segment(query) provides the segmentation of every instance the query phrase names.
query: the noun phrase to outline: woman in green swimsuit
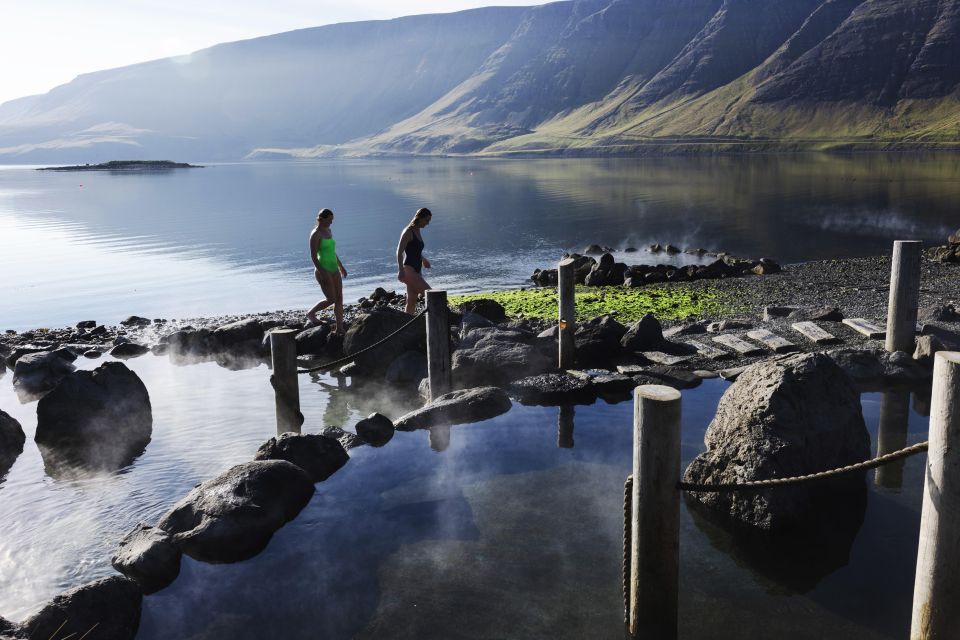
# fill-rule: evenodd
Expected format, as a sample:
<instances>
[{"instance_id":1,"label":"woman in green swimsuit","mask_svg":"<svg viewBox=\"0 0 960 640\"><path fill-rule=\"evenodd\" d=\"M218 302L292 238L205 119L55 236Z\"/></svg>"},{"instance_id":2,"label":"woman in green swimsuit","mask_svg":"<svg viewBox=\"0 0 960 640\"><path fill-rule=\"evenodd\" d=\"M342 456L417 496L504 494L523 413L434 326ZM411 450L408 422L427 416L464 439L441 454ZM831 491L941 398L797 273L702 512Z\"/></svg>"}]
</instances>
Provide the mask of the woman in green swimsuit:
<instances>
[{"instance_id":1,"label":"woman in green swimsuit","mask_svg":"<svg viewBox=\"0 0 960 640\"><path fill-rule=\"evenodd\" d=\"M309 240L311 259L315 266L315 276L326 298L313 306L306 314L309 324L317 324L319 321L316 314L333 304L336 323L336 333L344 334L342 280L347 274L335 251L336 244L330 228L334 218L333 212L328 209L323 209L318 213L316 226L311 233Z\"/></svg>"}]
</instances>

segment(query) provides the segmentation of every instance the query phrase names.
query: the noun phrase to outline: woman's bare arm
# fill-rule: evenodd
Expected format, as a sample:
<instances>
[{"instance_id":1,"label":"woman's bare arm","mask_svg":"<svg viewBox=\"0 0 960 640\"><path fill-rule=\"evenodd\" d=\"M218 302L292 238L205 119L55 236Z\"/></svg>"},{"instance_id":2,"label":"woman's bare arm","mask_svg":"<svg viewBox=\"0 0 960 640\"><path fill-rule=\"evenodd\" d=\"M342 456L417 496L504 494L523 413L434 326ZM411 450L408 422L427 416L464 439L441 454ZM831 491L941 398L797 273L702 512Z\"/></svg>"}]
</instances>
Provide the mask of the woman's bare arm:
<instances>
[{"instance_id":1,"label":"woman's bare arm","mask_svg":"<svg viewBox=\"0 0 960 640\"><path fill-rule=\"evenodd\" d=\"M311 262L315 265L316 269L320 270L321 268L317 254L319 245L321 238L319 234L315 231L311 233L309 241Z\"/></svg>"}]
</instances>

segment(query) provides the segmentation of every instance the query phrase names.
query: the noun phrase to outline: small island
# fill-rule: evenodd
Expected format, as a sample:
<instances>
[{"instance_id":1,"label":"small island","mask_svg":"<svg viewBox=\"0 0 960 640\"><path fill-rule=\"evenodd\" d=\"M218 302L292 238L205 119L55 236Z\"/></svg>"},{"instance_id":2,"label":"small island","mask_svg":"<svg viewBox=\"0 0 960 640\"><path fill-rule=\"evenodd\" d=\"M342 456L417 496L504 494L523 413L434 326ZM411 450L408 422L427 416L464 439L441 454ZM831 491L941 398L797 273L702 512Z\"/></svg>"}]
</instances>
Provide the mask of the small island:
<instances>
[{"instance_id":1,"label":"small island","mask_svg":"<svg viewBox=\"0 0 960 640\"><path fill-rule=\"evenodd\" d=\"M42 171L114 171L118 172L139 171L165 171L174 169L203 168L202 166L163 160L114 160L104 163L67 166L45 167L36 169Z\"/></svg>"}]
</instances>

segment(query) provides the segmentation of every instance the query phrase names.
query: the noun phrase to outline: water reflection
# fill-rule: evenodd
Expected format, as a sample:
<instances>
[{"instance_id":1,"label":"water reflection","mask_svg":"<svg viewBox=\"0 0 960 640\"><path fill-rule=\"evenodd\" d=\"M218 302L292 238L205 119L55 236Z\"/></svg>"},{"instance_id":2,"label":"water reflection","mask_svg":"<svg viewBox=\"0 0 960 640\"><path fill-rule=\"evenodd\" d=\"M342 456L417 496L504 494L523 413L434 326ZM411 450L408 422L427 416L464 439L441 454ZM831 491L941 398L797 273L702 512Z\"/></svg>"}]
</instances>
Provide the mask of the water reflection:
<instances>
[{"instance_id":1,"label":"water reflection","mask_svg":"<svg viewBox=\"0 0 960 640\"><path fill-rule=\"evenodd\" d=\"M430 427L428 430L428 442L430 449L438 453L446 451L450 447L451 435L450 426L444 425Z\"/></svg>"},{"instance_id":2,"label":"water reflection","mask_svg":"<svg viewBox=\"0 0 960 640\"><path fill-rule=\"evenodd\" d=\"M910 409L910 398L911 394L909 390L888 390L882 392L881 396L879 425L877 435L877 456L888 454L906 447ZM902 485L904 468L906 461L901 459L877 468L875 472L875 481L878 486L890 489L899 489Z\"/></svg>"},{"instance_id":3,"label":"water reflection","mask_svg":"<svg viewBox=\"0 0 960 640\"><path fill-rule=\"evenodd\" d=\"M558 410L558 415L557 422L558 426L557 437L557 447L569 449L574 447L574 423L575 409L574 405L561 405Z\"/></svg>"}]
</instances>

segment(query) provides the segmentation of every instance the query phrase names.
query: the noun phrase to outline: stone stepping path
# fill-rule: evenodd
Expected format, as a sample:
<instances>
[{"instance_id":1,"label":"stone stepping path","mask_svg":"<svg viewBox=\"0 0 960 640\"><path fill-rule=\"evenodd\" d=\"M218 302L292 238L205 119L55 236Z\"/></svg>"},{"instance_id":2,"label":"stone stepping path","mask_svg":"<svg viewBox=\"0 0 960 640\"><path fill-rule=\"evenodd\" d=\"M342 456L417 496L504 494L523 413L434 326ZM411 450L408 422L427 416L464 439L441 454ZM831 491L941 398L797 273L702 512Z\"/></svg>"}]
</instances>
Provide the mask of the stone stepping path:
<instances>
[{"instance_id":1,"label":"stone stepping path","mask_svg":"<svg viewBox=\"0 0 960 640\"><path fill-rule=\"evenodd\" d=\"M805 321L792 324L792 328L816 344L827 344L839 342L839 339L816 324L811 321Z\"/></svg>"},{"instance_id":2,"label":"stone stepping path","mask_svg":"<svg viewBox=\"0 0 960 640\"><path fill-rule=\"evenodd\" d=\"M873 323L863 318L849 318L842 320L842 323L850 327L859 333L871 339L881 339L885 338L885 330Z\"/></svg>"},{"instance_id":3,"label":"stone stepping path","mask_svg":"<svg viewBox=\"0 0 960 640\"><path fill-rule=\"evenodd\" d=\"M678 356L656 351L652 351L648 352L643 352L643 356L655 363L665 365L675 365L692 359L692 356Z\"/></svg>"},{"instance_id":4,"label":"stone stepping path","mask_svg":"<svg viewBox=\"0 0 960 640\"><path fill-rule=\"evenodd\" d=\"M758 329L747 332L748 337L764 345L776 353L786 353L797 349L796 345L788 340L766 329Z\"/></svg>"},{"instance_id":5,"label":"stone stepping path","mask_svg":"<svg viewBox=\"0 0 960 640\"><path fill-rule=\"evenodd\" d=\"M721 335L713 338L713 341L731 349L744 356L750 356L762 354L763 350L749 343L734 335Z\"/></svg>"},{"instance_id":6,"label":"stone stepping path","mask_svg":"<svg viewBox=\"0 0 960 640\"><path fill-rule=\"evenodd\" d=\"M691 340L686 343L695 348L699 355L710 359L717 360L734 357L730 352L718 348L704 342L695 340Z\"/></svg>"}]
</instances>

